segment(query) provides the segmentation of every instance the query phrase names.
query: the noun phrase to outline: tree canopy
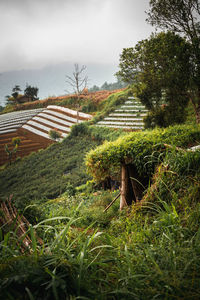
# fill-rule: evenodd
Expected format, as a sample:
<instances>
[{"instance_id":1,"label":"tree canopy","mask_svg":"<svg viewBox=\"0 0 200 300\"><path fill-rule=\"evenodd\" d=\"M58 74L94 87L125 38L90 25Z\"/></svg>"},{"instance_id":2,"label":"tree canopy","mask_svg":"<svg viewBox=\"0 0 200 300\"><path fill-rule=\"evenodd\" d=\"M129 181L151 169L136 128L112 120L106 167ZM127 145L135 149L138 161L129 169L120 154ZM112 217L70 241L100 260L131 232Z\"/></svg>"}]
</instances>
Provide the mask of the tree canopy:
<instances>
[{"instance_id":1,"label":"tree canopy","mask_svg":"<svg viewBox=\"0 0 200 300\"><path fill-rule=\"evenodd\" d=\"M37 87L33 87L27 84L26 87L25 91L24 89L24 95L28 98L32 100L30 101L34 101L38 99L37 97L39 89Z\"/></svg>"},{"instance_id":2,"label":"tree canopy","mask_svg":"<svg viewBox=\"0 0 200 300\"><path fill-rule=\"evenodd\" d=\"M190 44L191 48L190 53L190 63L191 65L189 81L190 79L190 87L188 88L188 92L196 113L196 117L198 124L200 121L200 0L150 0L150 9L148 13L147 21L158 28L170 30L176 33L180 34L185 37Z\"/></svg>"},{"instance_id":3,"label":"tree canopy","mask_svg":"<svg viewBox=\"0 0 200 300\"><path fill-rule=\"evenodd\" d=\"M18 93L21 91L22 91L19 85L14 85L16 86L12 89L12 93L10 97L10 95L5 96L7 103L7 104L12 103L14 104L21 103L23 97L23 102L28 102L38 100L39 98L37 97L39 89L30 85L26 84L26 88L24 90L24 95Z\"/></svg>"},{"instance_id":4,"label":"tree canopy","mask_svg":"<svg viewBox=\"0 0 200 300\"><path fill-rule=\"evenodd\" d=\"M12 94L11 94L15 102L16 100L17 102L18 95L19 97L19 91L20 93L21 89L19 85L15 85L15 86L12 90Z\"/></svg>"},{"instance_id":5,"label":"tree canopy","mask_svg":"<svg viewBox=\"0 0 200 300\"><path fill-rule=\"evenodd\" d=\"M131 80L135 87L136 94L143 104L150 110L156 110L161 113L160 105L164 103L168 105L164 109L168 111L171 119L172 120L156 124L162 126L168 126L168 123L179 123L183 121L184 112L183 111L189 99L187 92L189 85L189 78L191 70L190 61L190 44L183 38L171 32L163 33L152 34L149 39L143 40L137 43L135 47L124 49L120 58L120 71L116 74L119 76L125 81Z\"/></svg>"},{"instance_id":6,"label":"tree canopy","mask_svg":"<svg viewBox=\"0 0 200 300\"><path fill-rule=\"evenodd\" d=\"M148 15L147 21L153 25L159 28L170 30L175 32L184 34L189 40L193 43L196 38L199 44L200 26L200 18L199 20L200 12L200 0L150 0L149 4L150 8Z\"/></svg>"}]
</instances>

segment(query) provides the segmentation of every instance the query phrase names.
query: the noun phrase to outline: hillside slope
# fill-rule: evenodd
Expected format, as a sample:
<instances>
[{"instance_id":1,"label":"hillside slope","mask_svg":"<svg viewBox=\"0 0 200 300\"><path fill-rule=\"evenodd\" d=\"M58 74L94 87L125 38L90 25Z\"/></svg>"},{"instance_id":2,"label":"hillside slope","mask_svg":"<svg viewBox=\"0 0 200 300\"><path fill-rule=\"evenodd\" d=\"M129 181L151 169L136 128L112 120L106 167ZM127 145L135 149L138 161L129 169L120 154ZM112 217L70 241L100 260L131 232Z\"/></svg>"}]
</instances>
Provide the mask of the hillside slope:
<instances>
[{"instance_id":1,"label":"hillside slope","mask_svg":"<svg viewBox=\"0 0 200 300\"><path fill-rule=\"evenodd\" d=\"M3 113L11 112L14 111L29 110L39 108L45 108L49 105L59 105L73 109L77 109L76 95L72 94L67 95L54 97L54 96L43 99L25 103L21 104L16 104L12 105L10 104L4 109ZM98 105L103 101L109 97L111 95L123 90L125 89L120 89L118 90L111 90L113 91L104 90L93 92L84 92L80 97L81 106L81 110L84 112L91 112L87 109L94 111L92 112L96 112L98 109ZM87 111L84 110L86 109Z\"/></svg>"},{"instance_id":2,"label":"hillside slope","mask_svg":"<svg viewBox=\"0 0 200 300\"><path fill-rule=\"evenodd\" d=\"M28 204L34 204L38 211L32 211L28 214L29 207L24 211L30 223L24 224L24 216L21 226L28 225L21 236L18 233L15 216L12 224L2 223L0 241L1 250L0 263L0 295L2 299L81 299L117 300L122 299L164 299L168 300L183 299L200 299L200 197L200 151L187 151L182 148L196 144L200 137L200 128L196 126L178 126L167 129L128 134L123 138L99 147L93 153L93 161L101 174L108 166L113 173L113 164L128 163L127 159L131 158L137 166L141 166L141 171L145 171L144 164L151 169L153 177L149 180L144 201L136 203L120 212L117 201L105 212L106 207L118 192L92 191L73 196L73 184L84 182L83 152L88 148L94 147L102 140L115 133L105 128L90 127L83 123L74 127L70 135L60 144L55 144L37 154L33 154L17 164L0 173L0 179L3 183L1 197L9 191L14 193L12 203L23 209ZM46 202L45 193L50 198L60 194L63 190L67 191L60 197ZM167 142L180 147L166 149L162 142ZM1 223L3 213L0 217Z\"/></svg>"},{"instance_id":3,"label":"hillside slope","mask_svg":"<svg viewBox=\"0 0 200 300\"><path fill-rule=\"evenodd\" d=\"M103 142L106 139L112 139L119 136L122 132L109 129L103 129L95 127L89 127L84 123L75 126L69 136L60 143L56 143L37 153L33 153L19 162L13 164L5 170L0 171L0 184L1 188L0 193L0 199L5 199L12 194L13 196L13 200L17 206L23 208L30 204L34 200L41 199L39 200L53 199L67 190L69 186L76 187L86 182L90 178L86 172L84 159L87 152Z\"/></svg>"}]
</instances>

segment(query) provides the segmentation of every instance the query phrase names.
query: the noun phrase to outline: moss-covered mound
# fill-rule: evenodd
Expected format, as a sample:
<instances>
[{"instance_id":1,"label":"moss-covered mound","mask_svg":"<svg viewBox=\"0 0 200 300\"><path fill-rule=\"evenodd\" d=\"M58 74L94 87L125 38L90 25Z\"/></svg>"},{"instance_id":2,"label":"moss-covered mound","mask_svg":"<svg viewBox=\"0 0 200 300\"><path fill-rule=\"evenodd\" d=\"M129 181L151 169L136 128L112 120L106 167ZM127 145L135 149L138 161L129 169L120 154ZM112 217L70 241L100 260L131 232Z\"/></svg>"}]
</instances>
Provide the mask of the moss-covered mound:
<instances>
[{"instance_id":1,"label":"moss-covered mound","mask_svg":"<svg viewBox=\"0 0 200 300\"><path fill-rule=\"evenodd\" d=\"M138 172L141 176L148 177L152 176L156 165L160 162L163 155L168 149L163 144L169 144L175 146L187 148L200 142L200 126L178 125L177 126L169 127L165 129L157 129L150 131L138 132L134 132L122 137L113 142L107 142L88 153L86 159L86 163L89 174L93 176L98 181L102 180L109 176L113 177L114 175L119 173L120 165L125 163L126 164L130 163L134 164Z\"/></svg>"}]
</instances>

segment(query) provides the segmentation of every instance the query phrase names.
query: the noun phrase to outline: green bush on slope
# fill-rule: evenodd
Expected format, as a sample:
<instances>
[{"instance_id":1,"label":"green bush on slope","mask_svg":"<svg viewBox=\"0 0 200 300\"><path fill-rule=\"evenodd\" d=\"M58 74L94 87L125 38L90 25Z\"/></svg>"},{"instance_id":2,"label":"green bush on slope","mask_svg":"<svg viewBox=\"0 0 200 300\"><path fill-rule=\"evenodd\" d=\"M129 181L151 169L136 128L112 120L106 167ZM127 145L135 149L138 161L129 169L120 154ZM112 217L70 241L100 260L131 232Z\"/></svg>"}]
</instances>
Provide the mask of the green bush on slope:
<instances>
[{"instance_id":1,"label":"green bush on slope","mask_svg":"<svg viewBox=\"0 0 200 300\"><path fill-rule=\"evenodd\" d=\"M116 173L120 171L120 165L123 163L133 163L137 169L138 173L142 176L147 177L151 177L157 164L158 164L163 152L167 152L164 146L165 143L175 146L188 147L200 141L200 126L180 125L175 126L164 129L156 129L151 131L137 132L131 133L112 142L105 142L104 144L89 152L86 157L86 163L89 174L93 176L97 181L102 180L108 176L112 176Z\"/></svg>"}]
</instances>

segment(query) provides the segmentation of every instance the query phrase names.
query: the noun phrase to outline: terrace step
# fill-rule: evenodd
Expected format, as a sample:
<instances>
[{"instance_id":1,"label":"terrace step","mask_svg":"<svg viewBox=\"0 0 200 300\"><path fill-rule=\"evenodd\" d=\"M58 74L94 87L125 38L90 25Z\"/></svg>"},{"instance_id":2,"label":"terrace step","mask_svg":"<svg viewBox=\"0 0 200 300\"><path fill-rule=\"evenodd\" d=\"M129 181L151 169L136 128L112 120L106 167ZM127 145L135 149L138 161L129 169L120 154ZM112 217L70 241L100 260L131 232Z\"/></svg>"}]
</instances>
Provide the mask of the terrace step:
<instances>
[{"instance_id":1,"label":"terrace step","mask_svg":"<svg viewBox=\"0 0 200 300\"><path fill-rule=\"evenodd\" d=\"M50 104L47 108L51 110L55 110L70 116L75 117L76 121L77 119L77 111L67 108L59 106L51 105ZM81 112L78 113L78 118L82 120L88 120L92 118L92 116L88 114Z\"/></svg>"},{"instance_id":2,"label":"terrace step","mask_svg":"<svg viewBox=\"0 0 200 300\"><path fill-rule=\"evenodd\" d=\"M1 131L2 130L16 128L17 130L17 128L22 126L22 124L11 124L13 123L6 125L5 123L4 125L0 127L0 133Z\"/></svg>"},{"instance_id":3,"label":"terrace step","mask_svg":"<svg viewBox=\"0 0 200 300\"><path fill-rule=\"evenodd\" d=\"M38 116L38 118L45 118L43 119L53 121L59 124L62 124L68 127L73 125L74 123L67 121L63 119L61 121L61 119L48 114L49 113L40 113ZM33 119L36 118L35 116Z\"/></svg>"},{"instance_id":4,"label":"terrace step","mask_svg":"<svg viewBox=\"0 0 200 300\"><path fill-rule=\"evenodd\" d=\"M133 126L119 125L113 125L107 124L106 127L123 129L136 130L142 130L143 128L143 126L139 127L140 126ZM105 125L102 125L98 123L96 126L101 127L105 127Z\"/></svg>"},{"instance_id":5,"label":"terrace step","mask_svg":"<svg viewBox=\"0 0 200 300\"><path fill-rule=\"evenodd\" d=\"M114 116L119 117L136 117L141 116L142 117L146 116L146 113L132 113L134 114L128 113L112 113L108 115L111 117L116 117Z\"/></svg>"},{"instance_id":6,"label":"terrace step","mask_svg":"<svg viewBox=\"0 0 200 300\"><path fill-rule=\"evenodd\" d=\"M27 124L26 124L22 127L25 129L37 135L44 137L48 139L51 139L48 134L45 133L40 130L37 129Z\"/></svg>"},{"instance_id":7,"label":"terrace step","mask_svg":"<svg viewBox=\"0 0 200 300\"><path fill-rule=\"evenodd\" d=\"M13 132L17 131L17 128L12 128L14 129L8 129L2 130L1 129L0 134L4 134Z\"/></svg>"},{"instance_id":8,"label":"terrace step","mask_svg":"<svg viewBox=\"0 0 200 300\"><path fill-rule=\"evenodd\" d=\"M57 123L53 122L47 120L40 117L40 116L38 117L33 117L32 120L27 122L27 124L31 124L31 122L33 123L34 122L35 124L35 126L39 126L37 127L42 128L40 125L44 124L45 128L50 128L48 129L44 129L46 132L46 130L50 131L49 130L54 129L58 129L62 131L66 131L68 132L70 131L69 127L69 123L67 127L66 126L58 125ZM38 121L36 122L33 121Z\"/></svg>"},{"instance_id":9,"label":"terrace step","mask_svg":"<svg viewBox=\"0 0 200 300\"><path fill-rule=\"evenodd\" d=\"M115 128L119 128L133 130L140 130L144 129L144 125L143 118L144 117L146 116L148 111L143 104L133 97L128 97L128 100L125 101L123 105L107 116L96 124L98 126L102 126Z\"/></svg>"},{"instance_id":10,"label":"terrace step","mask_svg":"<svg viewBox=\"0 0 200 300\"><path fill-rule=\"evenodd\" d=\"M99 121L98 124L103 125L119 125L124 126L122 125L129 126L141 126L142 123L140 122L141 123L135 122L114 122L110 121L110 122L103 121Z\"/></svg>"},{"instance_id":11,"label":"terrace step","mask_svg":"<svg viewBox=\"0 0 200 300\"><path fill-rule=\"evenodd\" d=\"M51 114L52 115L58 118L62 121L62 120L66 120L72 123L77 123L77 119L69 116L68 115L66 119L66 115L62 113L56 112L58 111L50 110L44 110L43 113L47 113L50 119ZM83 121L79 120L78 119L78 123L80 123ZM39 115L41 115L40 113Z\"/></svg>"},{"instance_id":12,"label":"terrace step","mask_svg":"<svg viewBox=\"0 0 200 300\"><path fill-rule=\"evenodd\" d=\"M44 108L40 108L38 109L27 110L21 111L17 111L4 114L0 115L0 120L8 119L12 119L22 117L35 115L42 111L43 109L44 111Z\"/></svg>"},{"instance_id":13,"label":"terrace step","mask_svg":"<svg viewBox=\"0 0 200 300\"><path fill-rule=\"evenodd\" d=\"M104 120L107 121L139 121L143 122L143 118L136 118L132 117L134 118L130 117L131 118L125 117L117 117L119 118L115 117L105 117Z\"/></svg>"},{"instance_id":14,"label":"terrace step","mask_svg":"<svg viewBox=\"0 0 200 300\"><path fill-rule=\"evenodd\" d=\"M148 111L149 110L141 109L136 110L138 109L116 109L115 112L125 112L132 113L130 112L135 113L147 113Z\"/></svg>"}]
</instances>

